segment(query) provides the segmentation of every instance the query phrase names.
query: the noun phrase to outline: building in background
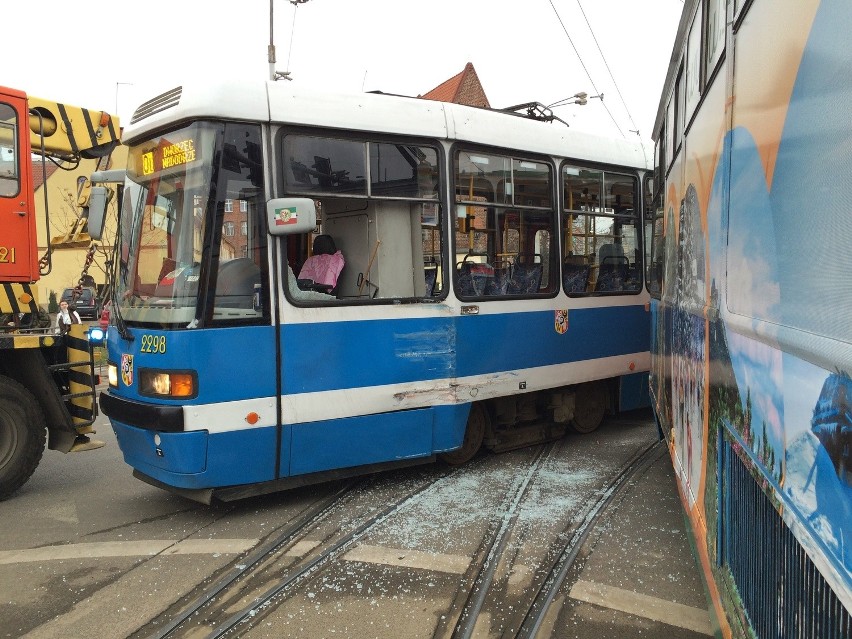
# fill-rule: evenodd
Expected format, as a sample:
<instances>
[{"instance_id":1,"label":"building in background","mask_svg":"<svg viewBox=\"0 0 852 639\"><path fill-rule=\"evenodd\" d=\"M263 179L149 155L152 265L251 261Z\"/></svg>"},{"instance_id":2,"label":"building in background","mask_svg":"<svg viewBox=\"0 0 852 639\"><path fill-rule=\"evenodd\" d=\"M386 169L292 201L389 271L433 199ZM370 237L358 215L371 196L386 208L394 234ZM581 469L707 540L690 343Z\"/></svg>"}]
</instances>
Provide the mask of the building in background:
<instances>
[{"instance_id":1,"label":"building in background","mask_svg":"<svg viewBox=\"0 0 852 639\"><path fill-rule=\"evenodd\" d=\"M462 71L421 96L420 98L477 107L490 108L489 102L472 63L468 62Z\"/></svg>"},{"instance_id":2,"label":"building in background","mask_svg":"<svg viewBox=\"0 0 852 639\"><path fill-rule=\"evenodd\" d=\"M127 148L119 144L110 156L98 159L83 159L75 166L63 161L58 166L48 161L43 172L40 159L33 159L34 192L37 209L37 235L38 255L44 256L51 241L66 236L74 227L82 210L77 201L84 182L94 171L125 167L127 159ZM51 254L51 271L38 282L38 304L47 309L52 291L57 301L63 290L77 285L84 267L90 242L68 242L63 246L55 246ZM107 262L113 251L117 214L117 203L113 200L109 205L103 240L95 242L96 248L93 261L87 271L99 291L106 282ZM48 205L50 228L45 228L45 190Z\"/></svg>"}]
</instances>

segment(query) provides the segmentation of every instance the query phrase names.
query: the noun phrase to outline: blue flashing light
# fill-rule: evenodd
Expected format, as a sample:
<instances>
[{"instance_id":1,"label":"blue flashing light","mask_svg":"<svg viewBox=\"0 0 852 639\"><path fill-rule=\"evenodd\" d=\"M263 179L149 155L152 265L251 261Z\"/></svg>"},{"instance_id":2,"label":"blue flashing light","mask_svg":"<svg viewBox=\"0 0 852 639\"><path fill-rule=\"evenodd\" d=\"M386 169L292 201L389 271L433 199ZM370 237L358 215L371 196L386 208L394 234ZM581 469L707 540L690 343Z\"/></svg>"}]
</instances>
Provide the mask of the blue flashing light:
<instances>
[{"instance_id":1,"label":"blue flashing light","mask_svg":"<svg viewBox=\"0 0 852 639\"><path fill-rule=\"evenodd\" d=\"M88 334L89 341L92 343L99 344L105 340L106 336L106 331L98 327L94 327L89 329Z\"/></svg>"}]
</instances>

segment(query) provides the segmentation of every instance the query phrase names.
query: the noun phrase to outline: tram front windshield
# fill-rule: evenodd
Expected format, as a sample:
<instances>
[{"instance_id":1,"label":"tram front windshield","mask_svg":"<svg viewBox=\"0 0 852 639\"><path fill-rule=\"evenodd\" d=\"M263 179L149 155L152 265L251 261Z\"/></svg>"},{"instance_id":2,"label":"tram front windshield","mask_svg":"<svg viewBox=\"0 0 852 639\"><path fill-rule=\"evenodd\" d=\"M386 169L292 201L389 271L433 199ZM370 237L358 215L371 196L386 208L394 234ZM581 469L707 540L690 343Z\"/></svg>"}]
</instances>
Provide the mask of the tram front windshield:
<instances>
[{"instance_id":1,"label":"tram front windshield","mask_svg":"<svg viewBox=\"0 0 852 639\"><path fill-rule=\"evenodd\" d=\"M119 232L116 301L121 318L126 324L171 329L188 329L211 324L230 324L257 321L265 316L256 294L265 278L265 231L262 227L262 188L259 128L249 125L201 122L129 147L127 179Z\"/></svg>"}]
</instances>

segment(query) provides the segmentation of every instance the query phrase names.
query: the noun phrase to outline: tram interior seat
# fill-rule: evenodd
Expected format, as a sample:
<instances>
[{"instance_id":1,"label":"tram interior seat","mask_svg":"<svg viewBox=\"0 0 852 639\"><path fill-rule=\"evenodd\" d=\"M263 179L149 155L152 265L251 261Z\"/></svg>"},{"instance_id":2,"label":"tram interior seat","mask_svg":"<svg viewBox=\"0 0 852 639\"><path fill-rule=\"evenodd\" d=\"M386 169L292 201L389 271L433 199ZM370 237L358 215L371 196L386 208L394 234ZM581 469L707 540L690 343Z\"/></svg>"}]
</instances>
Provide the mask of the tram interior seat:
<instances>
[{"instance_id":1,"label":"tram interior seat","mask_svg":"<svg viewBox=\"0 0 852 639\"><path fill-rule=\"evenodd\" d=\"M600 260L598 273L595 288L595 292L604 292L621 291L625 289L625 284L629 267L629 259L624 253L621 244L604 244L601 248L599 254Z\"/></svg>"},{"instance_id":2,"label":"tram interior seat","mask_svg":"<svg viewBox=\"0 0 852 639\"><path fill-rule=\"evenodd\" d=\"M585 256L581 255L568 255L563 264L563 283L566 293L582 293L586 292L591 269Z\"/></svg>"},{"instance_id":3,"label":"tram interior seat","mask_svg":"<svg viewBox=\"0 0 852 639\"><path fill-rule=\"evenodd\" d=\"M493 296L499 296L507 294L511 278L511 266L500 268L494 268L494 277L489 280L486 292L486 295Z\"/></svg>"},{"instance_id":4,"label":"tram interior seat","mask_svg":"<svg viewBox=\"0 0 852 639\"><path fill-rule=\"evenodd\" d=\"M599 264L603 264L608 258L616 258L608 260L611 262L615 262L619 258L625 258L626 260L622 244L607 243L600 246L598 259Z\"/></svg>"},{"instance_id":5,"label":"tram interior seat","mask_svg":"<svg viewBox=\"0 0 852 639\"><path fill-rule=\"evenodd\" d=\"M293 299L302 300L331 301L335 299L332 295L325 293L308 289L301 289L292 268L287 264L288 276L288 292Z\"/></svg>"},{"instance_id":6,"label":"tram interior seat","mask_svg":"<svg viewBox=\"0 0 852 639\"><path fill-rule=\"evenodd\" d=\"M507 294L528 294L538 292L541 283L543 266L540 260L535 262L535 256L519 256L512 268Z\"/></svg>"},{"instance_id":7,"label":"tram interior seat","mask_svg":"<svg viewBox=\"0 0 852 639\"><path fill-rule=\"evenodd\" d=\"M309 290L336 295L338 278L345 264L342 254L337 249L333 238L329 234L317 235L313 243L313 253L305 262L300 270L298 278L298 286L303 290Z\"/></svg>"},{"instance_id":8,"label":"tram interior seat","mask_svg":"<svg viewBox=\"0 0 852 639\"><path fill-rule=\"evenodd\" d=\"M215 306L229 308L244 308L249 309L253 308L254 298L254 284L260 284L261 280L259 267L251 260L247 258L238 258L220 263L217 279Z\"/></svg>"},{"instance_id":9,"label":"tram interior seat","mask_svg":"<svg viewBox=\"0 0 852 639\"><path fill-rule=\"evenodd\" d=\"M460 295L469 296L481 296L486 295L490 285L488 282L494 278L494 267L487 263L481 263L470 261L466 259L458 265L458 291Z\"/></svg>"},{"instance_id":10,"label":"tram interior seat","mask_svg":"<svg viewBox=\"0 0 852 639\"><path fill-rule=\"evenodd\" d=\"M437 279L437 266L427 265L424 270L425 288L424 297L431 297L434 295L434 291Z\"/></svg>"}]
</instances>

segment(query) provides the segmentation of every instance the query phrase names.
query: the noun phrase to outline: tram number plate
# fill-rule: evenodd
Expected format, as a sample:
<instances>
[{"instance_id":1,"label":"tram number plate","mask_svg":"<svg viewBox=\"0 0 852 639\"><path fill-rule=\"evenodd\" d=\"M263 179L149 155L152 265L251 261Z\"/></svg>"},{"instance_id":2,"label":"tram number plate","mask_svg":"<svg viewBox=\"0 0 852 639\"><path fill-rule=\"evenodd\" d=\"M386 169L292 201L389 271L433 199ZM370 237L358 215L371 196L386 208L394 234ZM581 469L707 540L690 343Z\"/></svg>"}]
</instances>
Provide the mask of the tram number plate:
<instances>
[{"instance_id":1,"label":"tram number plate","mask_svg":"<svg viewBox=\"0 0 852 639\"><path fill-rule=\"evenodd\" d=\"M162 354L166 353L166 336L162 335L153 335L145 334L141 336L141 346L140 353Z\"/></svg>"}]
</instances>

